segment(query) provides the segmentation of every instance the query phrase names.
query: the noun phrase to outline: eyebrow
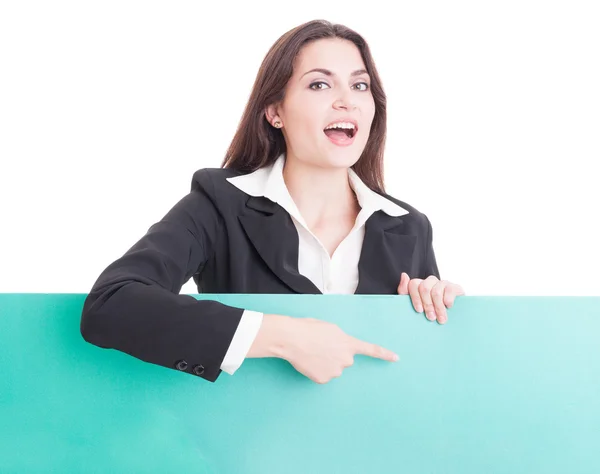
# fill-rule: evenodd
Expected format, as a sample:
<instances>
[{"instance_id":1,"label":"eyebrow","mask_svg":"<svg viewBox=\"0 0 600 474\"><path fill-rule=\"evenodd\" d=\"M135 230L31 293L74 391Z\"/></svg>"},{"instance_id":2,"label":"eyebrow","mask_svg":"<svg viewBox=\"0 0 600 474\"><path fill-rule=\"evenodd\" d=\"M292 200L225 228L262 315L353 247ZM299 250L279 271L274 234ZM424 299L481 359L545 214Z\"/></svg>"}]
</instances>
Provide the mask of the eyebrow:
<instances>
[{"instance_id":1,"label":"eyebrow","mask_svg":"<svg viewBox=\"0 0 600 474\"><path fill-rule=\"evenodd\" d=\"M328 76L335 76L335 73L327 69L321 68L316 68L311 70L310 70L303 74L302 78L303 77L308 74L314 72L318 72ZM368 72L364 69L354 70L349 76L354 77L363 74L367 74L368 76Z\"/></svg>"}]
</instances>

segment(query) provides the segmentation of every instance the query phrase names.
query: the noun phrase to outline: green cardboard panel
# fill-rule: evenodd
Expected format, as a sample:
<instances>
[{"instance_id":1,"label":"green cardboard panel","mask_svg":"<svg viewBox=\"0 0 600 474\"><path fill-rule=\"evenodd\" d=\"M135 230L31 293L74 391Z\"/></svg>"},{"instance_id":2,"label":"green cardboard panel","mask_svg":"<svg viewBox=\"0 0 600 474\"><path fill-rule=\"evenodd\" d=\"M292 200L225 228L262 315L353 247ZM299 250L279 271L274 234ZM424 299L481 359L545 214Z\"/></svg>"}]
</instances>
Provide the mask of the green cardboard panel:
<instances>
[{"instance_id":1,"label":"green cardboard panel","mask_svg":"<svg viewBox=\"0 0 600 474\"><path fill-rule=\"evenodd\" d=\"M191 295L198 299L215 299L233 306L299 317L312 317L336 323L350 335L387 347L400 355L400 361L393 363L361 356L341 376L324 385L315 384L281 359L248 359L232 377L224 372L214 384L182 372L150 364L118 351L96 347L84 341L78 328L85 294L0 294L0 473L135 473L376 473L599 473L600 465L600 297L459 297L448 311L448 324L439 325L414 312L409 296L273 295Z\"/></svg>"}]
</instances>

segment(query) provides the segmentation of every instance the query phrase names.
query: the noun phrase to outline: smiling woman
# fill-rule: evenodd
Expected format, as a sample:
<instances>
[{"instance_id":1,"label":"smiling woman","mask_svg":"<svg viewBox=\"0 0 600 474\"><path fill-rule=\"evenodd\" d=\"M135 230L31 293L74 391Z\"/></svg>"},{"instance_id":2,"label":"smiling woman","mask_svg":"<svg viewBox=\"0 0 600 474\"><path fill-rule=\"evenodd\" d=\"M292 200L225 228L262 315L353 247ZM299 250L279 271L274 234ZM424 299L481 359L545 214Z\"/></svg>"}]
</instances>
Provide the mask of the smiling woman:
<instances>
[{"instance_id":1,"label":"smiling woman","mask_svg":"<svg viewBox=\"0 0 600 474\"><path fill-rule=\"evenodd\" d=\"M223 166L245 172L251 172L273 163L281 154L286 154L286 163L298 160L321 167L328 161L342 181L347 181L347 169L351 168L370 189L384 192L383 163L383 152L386 130L386 97L367 43L360 35L349 28L324 21L312 21L285 33L268 52L259 70L253 89L236 134L226 155ZM340 132L324 132L332 123L347 128L349 123L355 126L351 140ZM354 145L347 149L339 149L336 145ZM345 191L349 195L352 190L346 184ZM270 146L264 147L265 140Z\"/></svg>"},{"instance_id":2,"label":"smiling woman","mask_svg":"<svg viewBox=\"0 0 600 474\"><path fill-rule=\"evenodd\" d=\"M317 383L326 383L352 364L357 353L392 361L398 357L382 347L350 337L337 326L311 318L292 318L284 315L264 314L179 294L183 284L193 277L199 292L216 293L410 294L414 307L433 321L446 322L446 309L464 292L460 286L440 279L432 243L432 228L428 218L414 207L384 193L383 155L386 133L386 97L366 40L353 30L318 19L296 27L278 39L264 58L238 128L220 168L195 171L190 191L124 255L110 264L100 275L85 301L81 323L82 336L97 346L118 349L145 361L186 372L214 382L223 370L232 375L248 357L278 357L288 360L296 369Z\"/></svg>"}]
</instances>

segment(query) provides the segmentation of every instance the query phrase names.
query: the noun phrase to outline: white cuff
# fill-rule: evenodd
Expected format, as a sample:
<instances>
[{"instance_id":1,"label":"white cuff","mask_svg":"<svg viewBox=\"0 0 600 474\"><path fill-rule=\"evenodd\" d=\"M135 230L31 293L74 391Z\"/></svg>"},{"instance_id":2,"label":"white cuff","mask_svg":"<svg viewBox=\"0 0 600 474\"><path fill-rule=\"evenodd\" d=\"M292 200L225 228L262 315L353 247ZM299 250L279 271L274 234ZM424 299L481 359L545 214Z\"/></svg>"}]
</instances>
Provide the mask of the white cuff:
<instances>
[{"instance_id":1,"label":"white cuff","mask_svg":"<svg viewBox=\"0 0 600 474\"><path fill-rule=\"evenodd\" d=\"M255 339L261 326L263 317L263 313L249 310L245 310L242 315L240 322L220 367L224 371L231 375L241 366Z\"/></svg>"}]
</instances>

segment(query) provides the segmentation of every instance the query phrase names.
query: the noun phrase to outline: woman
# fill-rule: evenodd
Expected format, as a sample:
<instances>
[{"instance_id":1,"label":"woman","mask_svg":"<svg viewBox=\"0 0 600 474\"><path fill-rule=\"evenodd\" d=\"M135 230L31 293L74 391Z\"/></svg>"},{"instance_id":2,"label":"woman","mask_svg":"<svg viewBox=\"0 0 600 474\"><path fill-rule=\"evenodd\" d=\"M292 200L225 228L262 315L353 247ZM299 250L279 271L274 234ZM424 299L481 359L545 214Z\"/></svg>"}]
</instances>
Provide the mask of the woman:
<instances>
[{"instance_id":1,"label":"woman","mask_svg":"<svg viewBox=\"0 0 600 474\"><path fill-rule=\"evenodd\" d=\"M268 52L258 73L247 107L221 168L195 171L191 190L127 252L102 272L85 301L80 329L85 340L102 347L116 348L142 360L194 374L214 383L223 369L232 375L247 357L279 357L288 360L296 369L317 383L326 383L352 364L356 353L393 361L398 357L387 349L350 337L335 325L314 319L260 313L178 294L184 283L193 277L201 293L284 293L409 294L416 310L443 324L455 297L464 293L461 287L440 279L432 244L432 229L428 218L411 206L384 193L383 154L386 130L386 98L369 49L362 37L346 27L323 21L310 21L284 34Z\"/></svg>"}]
</instances>

